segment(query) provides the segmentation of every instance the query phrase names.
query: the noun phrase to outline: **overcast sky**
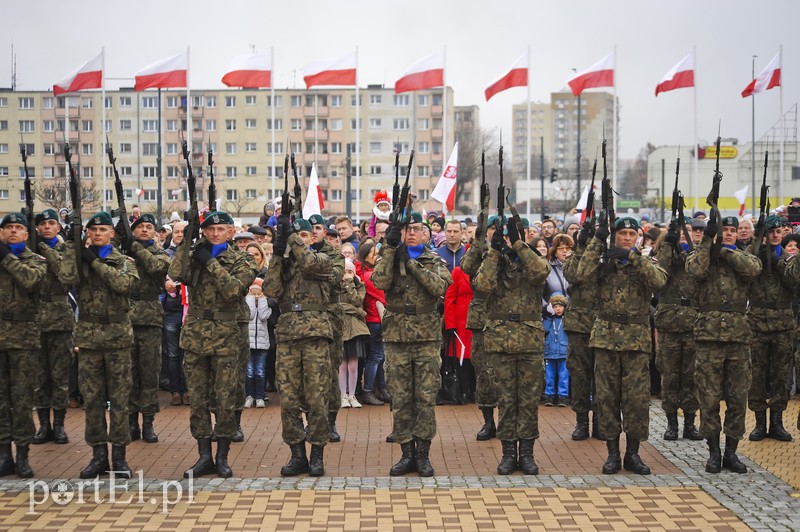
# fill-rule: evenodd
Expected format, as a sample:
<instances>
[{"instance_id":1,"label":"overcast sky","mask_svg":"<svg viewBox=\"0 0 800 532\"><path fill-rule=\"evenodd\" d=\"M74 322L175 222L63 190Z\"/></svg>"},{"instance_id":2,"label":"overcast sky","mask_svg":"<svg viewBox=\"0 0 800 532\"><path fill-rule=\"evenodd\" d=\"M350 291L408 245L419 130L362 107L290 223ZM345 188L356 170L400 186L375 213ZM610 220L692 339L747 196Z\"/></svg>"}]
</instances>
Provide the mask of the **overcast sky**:
<instances>
[{"instance_id":1,"label":"overcast sky","mask_svg":"<svg viewBox=\"0 0 800 532\"><path fill-rule=\"evenodd\" d=\"M132 78L137 69L190 47L190 88L224 88L220 80L233 56L249 52L252 44L260 54L274 48L274 87L303 87L301 68L312 61L341 56L359 47L359 85L384 84L391 87L411 63L446 47L446 83L454 88L456 105L480 105L482 127L511 129L511 105L526 101L526 88L513 88L485 102L483 91L531 45L531 100L547 101L551 92L563 89L574 68L582 70L617 48L617 93L620 99L620 156L633 158L646 143L691 145L693 122L693 89L682 89L654 97L655 86L662 76L695 46L699 138L712 142L722 119L722 137L738 137L742 143L751 139L751 100L739 96L750 80L753 54L757 74L783 45L784 110L798 101L800 45L800 4L797 0L657 1L627 0L517 1L427 0L384 1L380 0L243 1L83 0L72 2L43 0L28 2L6 2L2 9L7 28L0 37L0 86L11 86L11 46L16 50L18 90L44 90L106 47L106 77ZM756 95L756 138L760 137L779 117L779 89ZM107 86L113 89L133 82L108 81Z\"/></svg>"}]
</instances>

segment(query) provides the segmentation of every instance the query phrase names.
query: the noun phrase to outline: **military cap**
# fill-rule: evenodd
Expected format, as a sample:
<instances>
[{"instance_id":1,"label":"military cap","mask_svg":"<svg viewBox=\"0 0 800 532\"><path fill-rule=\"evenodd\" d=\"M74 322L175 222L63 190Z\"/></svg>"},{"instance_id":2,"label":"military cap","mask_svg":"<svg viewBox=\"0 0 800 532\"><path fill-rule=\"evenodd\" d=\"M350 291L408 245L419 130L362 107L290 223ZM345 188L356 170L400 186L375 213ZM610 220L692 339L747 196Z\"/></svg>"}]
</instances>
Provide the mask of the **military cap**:
<instances>
[{"instance_id":1,"label":"military cap","mask_svg":"<svg viewBox=\"0 0 800 532\"><path fill-rule=\"evenodd\" d=\"M12 212L5 216L0 223L0 227L4 227L8 224L14 223L24 225L22 226L27 226L27 220L25 216L20 213Z\"/></svg>"},{"instance_id":2,"label":"military cap","mask_svg":"<svg viewBox=\"0 0 800 532\"><path fill-rule=\"evenodd\" d=\"M328 236L337 237L339 236L337 231L334 229L333 229L330 228L326 229L326 235Z\"/></svg>"},{"instance_id":3,"label":"military cap","mask_svg":"<svg viewBox=\"0 0 800 532\"><path fill-rule=\"evenodd\" d=\"M772 216L767 216L765 222L767 230L770 230L781 227L781 220L779 216L770 215Z\"/></svg>"},{"instance_id":4,"label":"military cap","mask_svg":"<svg viewBox=\"0 0 800 532\"><path fill-rule=\"evenodd\" d=\"M55 220L60 222L58 215L54 209L46 209L34 217L35 224L37 225L41 223L46 220Z\"/></svg>"},{"instance_id":5,"label":"military cap","mask_svg":"<svg viewBox=\"0 0 800 532\"><path fill-rule=\"evenodd\" d=\"M143 214L138 218L131 223L131 228L132 230L141 223L151 223L155 228L156 222L155 217L151 214Z\"/></svg>"},{"instance_id":6,"label":"military cap","mask_svg":"<svg viewBox=\"0 0 800 532\"><path fill-rule=\"evenodd\" d=\"M233 219L229 214L223 211L214 211L206 214L200 228L205 228L214 225L233 225L234 223Z\"/></svg>"},{"instance_id":7,"label":"military cap","mask_svg":"<svg viewBox=\"0 0 800 532\"><path fill-rule=\"evenodd\" d=\"M493 215L488 218L487 225L487 227L495 225L498 219L498 215ZM507 220L506 216L502 216L502 223L504 226Z\"/></svg>"},{"instance_id":8,"label":"military cap","mask_svg":"<svg viewBox=\"0 0 800 532\"><path fill-rule=\"evenodd\" d=\"M528 219L526 217L522 217L521 220L521 224L523 229L526 229L530 227L530 223Z\"/></svg>"},{"instance_id":9,"label":"military cap","mask_svg":"<svg viewBox=\"0 0 800 532\"><path fill-rule=\"evenodd\" d=\"M408 219L407 221L409 224L414 223L422 223L423 219L421 213L414 211L413 211L408 215Z\"/></svg>"},{"instance_id":10,"label":"military cap","mask_svg":"<svg viewBox=\"0 0 800 532\"><path fill-rule=\"evenodd\" d=\"M292 224L292 229L296 232L305 231L312 232L312 224L307 219L297 218Z\"/></svg>"},{"instance_id":11,"label":"military cap","mask_svg":"<svg viewBox=\"0 0 800 532\"><path fill-rule=\"evenodd\" d=\"M94 226L103 225L113 226L112 218L110 214L106 212L98 212L90 217L90 218L86 224L87 228Z\"/></svg>"},{"instance_id":12,"label":"military cap","mask_svg":"<svg viewBox=\"0 0 800 532\"><path fill-rule=\"evenodd\" d=\"M634 218L630 217L622 217L617 219L614 226L616 230L627 229L631 229L636 230L640 229L640 225L638 221Z\"/></svg>"},{"instance_id":13,"label":"military cap","mask_svg":"<svg viewBox=\"0 0 800 532\"><path fill-rule=\"evenodd\" d=\"M723 217L721 221L723 227L727 226L731 226L737 228L738 230L739 225L739 221L737 217L731 216L727 216L729 217Z\"/></svg>"},{"instance_id":14,"label":"military cap","mask_svg":"<svg viewBox=\"0 0 800 532\"><path fill-rule=\"evenodd\" d=\"M312 214L312 215L308 217L308 221L312 226L315 225L325 225L325 222L321 215L317 214Z\"/></svg>"},{"instance_id":15,"label":"military cap","mask_svg":"<svg viewBox=\"0 0 800 532\"><path fill-rule=\"evenodd\" d=\"M684 223L685 225L689 225L693 223L693 219L688 216L684 216Z\"/></svg>"}]
</instances>

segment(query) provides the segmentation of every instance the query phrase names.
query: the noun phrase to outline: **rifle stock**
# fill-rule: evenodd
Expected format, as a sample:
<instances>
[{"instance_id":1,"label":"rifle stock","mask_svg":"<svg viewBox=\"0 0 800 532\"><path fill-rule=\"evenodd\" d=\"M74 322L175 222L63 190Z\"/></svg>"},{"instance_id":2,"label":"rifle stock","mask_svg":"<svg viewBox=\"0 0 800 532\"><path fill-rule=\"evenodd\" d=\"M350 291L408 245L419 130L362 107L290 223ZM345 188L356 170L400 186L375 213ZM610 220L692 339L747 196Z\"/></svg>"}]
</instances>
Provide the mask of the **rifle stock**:
<instances>
[{"instance_id":1,"label":"rifle stock","mask_svg":"<svg viewBox=\"0 0 800 532\"><path fill-rule=\"evenodd\" d=\"M497 230L502 232L503 228L504 209L505 197L504 177L503 166L503 148L502 141L499 150L499 183L497 191L497 199L496 203L497 209L497 219L495 223Z\"/></svg>"},{"instance_id":2,"label":"rifle stock","mask_svg":"<svg viewBox=\"0 0 800 532\"><path fill-rule=\"evenodd\" d=\"M291 212L291 220L293 221L302 217L302 211L301 188L299 181L297 166L294 153L291 153L291 164L294 181L293 194L293 208Z\"/></svg>"},{"instance_id":3,"label":"rifle stock","mask_svg":"<svg viewBox=\"0 0 800 532\"><path fill-rule=\"evenodd\" d=\"M123 185L118 172L112 146L106 136L106 151L108 159L115 177L115 183L114 183L118 206L119 207L111 212L112 216L119 217L119 222L122 226L124 234L124 242L128 243L132 242L132 232L126 209Z\"/></svg>"},{"instance_id":4,"label":"rifle stock","mask_svg":"<svg viewBox=\"0 0 800 532\"><path fill-rule=\"evenodd\" d=\"M27 241L27 245L31 250L35 251L36 237L36 231L34 215L34 201L32 188L32 184L29 173L27 163L27 152L24 143L20 143L20 153L23 163L24 177L25 207L22 211L26 218L26 223L28 235Z\"/></svg>"},{"instance_id":5,"label":"rifle stock","mask_svg":"<svg viewBox=\"0 0 800 532\"><path fill-rule=\"evenodd\" d=\"M717 230L716 239L711 248L711 257L715 264L718 260L722 245L722 237L723 229L721 223L721 215L718 206L720 186L722 175L719 169L719 159L721 140L719 133L716 142L716 160L714 173L711 190L707 198L707 203L710 207L709 222L717 224Z\"/></svg>"},{"instance_id":6,"label":"rifle stock","mask_svg":"<svg viewBox=\"0 0 800 532\"><path fill-rule=\"evenodd\" d=\"M399 168L400 148L399 142L395 154L395 179L394 184L392 188L392 208L395 208L399 200L400 187L399 182Z\"/></svg>"},{"instance_id":7,"label":"rifle stock","mask_svg":"<svg viewBox=\"0 0 800 532\"><path fill-rule=\"evenodd\" d=\"M63 149L63 153L68 165L69 179L69 187L72 205L71 226L71 233L73 241L73 246L75 250L75 258L79 273L81 270L81 252L83 247L82 234L82 219L81 208L80 183L74 168L72 164L70 147L69 143L65 143Z\"/></svg>"},{"instance_id":8,"label":"rifle stock","mask_svg":"<svg viewBox=\"0 0 800 532\"><path fill-rule=\"evenodd\" d=\"M764 170L760 194L760 201L759 208L760 212L758 222L758 231L755 235L753 254L758 255L765 236L766 236L766 216L769 209L768 204L769 202L768 197L769 185L766 184L768 164L768 151L765 151ZM767 261L768 268L771 268L771 261Z\"/></svg>"},{"instance_id":9,"label":"rifle stock","mask_svg":"<svg viewBox=\"0 0 800 532\"><path fill-rule=\"evenodd\" d=\"M208 169L210 182L208 188L208 207L210 211L216 211L216 188L214 179L213 160L213 152L209 144L207 155Z\"/></svg>"},{"instance_id":10,"label":"rifle stock","mask_svg":"<svg viewBox=\"0 0 800 532\"><path fill-rule=\"evenodd\" d=\"M184 233L184 252L182 267L182 277L185 284L190 285L190 250L193 241L199 240L199 212L196 185L196 178L193 173L187 142L183 140L182 145L182 154L187 166L187 191L190 204L188 215L188 224Z\"/></svg>"}]
</instances>

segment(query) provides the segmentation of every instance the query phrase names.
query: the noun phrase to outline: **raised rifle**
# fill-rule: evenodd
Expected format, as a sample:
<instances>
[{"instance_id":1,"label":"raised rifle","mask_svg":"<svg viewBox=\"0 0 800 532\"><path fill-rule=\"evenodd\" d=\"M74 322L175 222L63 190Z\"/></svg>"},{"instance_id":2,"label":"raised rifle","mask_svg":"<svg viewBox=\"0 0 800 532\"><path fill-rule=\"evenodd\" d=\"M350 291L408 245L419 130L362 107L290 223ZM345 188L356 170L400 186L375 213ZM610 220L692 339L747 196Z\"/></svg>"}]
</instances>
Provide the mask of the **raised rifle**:
<instances>
[{"instance_id":1,"label":"raised rifle","mask_svg":"<svg viewBox=\"0 0 800 532\"><path fill-rule=\"evenodd\" d=\"M193 173L187 141L182 141L182 154L187 166L187 192L190 205L187 217L188 224L184 232L184 254L181 274L185 284L189 285L190 273L190 256L189 252L193 241L199 240L199 212L196 185L196 178Z\"/></svg>"},{"instance_id":2,"label":"raised rifle","mask_svg":"<svg viewBox=\"0 0 800 532\"><path fill-rule=\"evenodd\" d=\"M499 150L499 183L497 191L497 199L496 203L497 209L497 218L495 224L496 230L503 231L504 219L505 188L504 185L503 160L503 150L502 141L501 139Z\"/></svg>"},{"instance_id":3,"label":"raised rifle","mask_svg":"<svg viewBox=\"0 0 800 532\"><path fill-rule=\"evenodd\" d=\"M476 229L476 236L480 241L484 240L486 232L487 212L489 207L490 195L490 190L489 186L486 182L485 165L485 150L482 150L481 157L481 178L479 194L480 202L480 212L478 218L478 223Z\"/></svg>"},{"instance_id":4,"label":"raised rifle","mask_svg":"<svg viewBox=\"0 0 800 532\"><path fill-rule=\"evenodd\" d=\"M768 195L769 185L766 184L768 163L768 151L765 151L764 170L760 194L760 212L757 226L759 229L754 238L755 238L753 253L754 255L758 256L763 240L766 235L766 215L769 210L769 204ZM767 261L767 267L770 272L771 270L771 261Z\"/></svg>"},{"instance_id":5,"label":"raised rifle","mask_svg":"<svg viewBox=\"0 0 800 532\"><path fill-rule=\"evenodd\" d=\"M20 143L20 154L23 162L24 178L25 206L22 210L22 212L26 218L26 225L28 234L27 243L28 248L35 251L36 239L36 231L34 213L34 201L31 181L27 164L27 151L24 143Z\"/></svg>"},{"instance_id":6,"label":"raised rifle","mask_svg":"<svg viewBox=\"0 0 800 532\"><path fill-rule=\"evenodd\" d=\"M293 198L293 208L290 212L292 222L302 217L302 210L301 187L299 183L298 171L294 153L292 153L290 158L293 176L294 177Z\"/></svg>"},{"instance_id":7,"label":"raised rifle","mask_svg":"<svg viewBox=\"0 0 800 532\"><path fill-rule=\"evenodd\" d=\"M405 180L400 192L397 204L394 207L391 215L390 216L390 223L399 223L402 225L409 225L408 217L410 205L409 199L410 197L410 175L413 165L413 161L415 152L412 148L409 158Z\"/></svg>"},{"instance_id":8,"label":"raised rifle","mask_svg":"<svg viewBox=\"0 0 800 532\"><path fill-rule=\"evenodd\" d=\"M395 179L394 184L392 188L392 208L395 208L399 200L400 189L399 180L399 168L400 148L399 141L395 153L395 162L394 166L395 170Z\"/></svg>"},{"instance_id":9,"label":"raised rifle","mask_svg":"<svg viewBox=\"0 0 800 532\"><path fill-rule=\"evenodd\" d=\"M684 197L678 187L679 183L679 178L680 158L678 157L676 162L675 181L672 197L672 210L671 219L674 224L676 224L676 228L679 227L684 236L690 251L694 248L692 242L689 232L686 228L684 212L685 204Z\"/></svg>"},{"instance_id":10,"label":"raised rifle","mask_svg":"<svg viewBox=\"0 0 800 532\"><path fill-rule=\"evenodd\" d=\"M585 214L586 212L585 220L590 221L591 230L589 234L594 235L594 226L593 222L594 216L593 212L594 208L595 196L594 186L597 169L597 152L593 163L591 184L587 196L587 200L585 208Z\"/></svg>"},{"instance_id":11,"label":"raised rifle","mask_svg":"<svg viewBox=\"0 0 800 532\"><path fill-rule=\"evenodd\" d=\"M71 223L71 232L75 254L76 263L79 271L81 270L81 252L83 247L82 234L82 230L80 184L75 170L72 164L70 147L69 143L65 143L63 149L63 153L68 166L69 180L68 184L70 192L72 206Z\"/></svg>"},{"instance_id":12,"label":"raised rifle","mask_svg":"<svg viewBox=\"0 0 800 532\"><path fill-rule=\"evenodd\" d=\"M284 188L281 197L281 214L285 214L288 216L290 216L293 209L290 195L289 190L289 185L288 181L289 173L289 165L290 157L288 153L285 155L284 168Z\"/></svg>"},{"instance_id":13,"label":"raised rifle","mask_svg":"<svg viewBox=\"0 0 800 532\"><path fill-rule=\"evenodd\" d=\"M721 180L723 176L719 169L719 158L720 152L721 138L718 131L718 136L716 142L716 162L711 191L707 197L707 203L710 207L709 222L717 224L717 228L716 241L712 244L711 253L712 262L717 263L722 246L722 240L723 228L721 224L721 214L718 207Z\"/></svg>"},{"instance_id":14,"label":"raised rifle","mask_svg":"<svg viewBox=\"0 0 800 532\"><path fill-rule=\"evenodd\" d=\"M124 244L130 245L133 239L130 223L127 213L125 202L123 184L120 178L116 165L116 159L114 156L113 147L106 136L106 152L115 177L115 190L118 206L118 208L111 211L112 216L119 217L119 224L121 225L124 235L120 235ZM126 248L122 251L128 251Z\"/></svg>"},{"instance_id":15,"label":"raised rifle","mask_svg":"<svg viewBox=\"0 0 800 532\"><path fill-rule=\"evenodd\" d=\"M213 160L213 152L209 143L208 153L207 151L208 171L210 181L208 188L208 205L209 211L216 211L216 188L214 179Z\"/></svg>"},{"instance_id":16,"label":"raised rifle","mask_svg":"<svg viewBox=\"0 0 800 532\"><path fill-rule=\"evenodd\" d=\"M604 137L602 144L603 177L601 183L601 209L600 218L608 224L610 235L610 243L606 243L603 247L602 257L604 262L608 262L608 248L614 246L616 230L614 226L614 222L616 217L614 208L613 191L607 171L607 142Z\"/></svg>"}]
</instances>

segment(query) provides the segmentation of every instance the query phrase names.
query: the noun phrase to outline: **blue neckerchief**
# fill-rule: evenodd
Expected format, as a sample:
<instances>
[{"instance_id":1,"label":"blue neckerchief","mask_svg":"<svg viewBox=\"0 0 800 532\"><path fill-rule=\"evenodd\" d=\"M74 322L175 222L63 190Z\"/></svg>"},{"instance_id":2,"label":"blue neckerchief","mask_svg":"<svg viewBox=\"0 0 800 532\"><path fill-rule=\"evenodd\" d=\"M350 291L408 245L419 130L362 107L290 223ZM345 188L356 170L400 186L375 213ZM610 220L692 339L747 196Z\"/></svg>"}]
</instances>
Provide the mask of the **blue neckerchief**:
<instances>
[{"instance_id":1,"label":"blue neckerchief","mask_svg":"<svg viewBox=\"0 0 800 532\"><path fill-rule=\"evenodd\" d=\"M227 250L228 245L227 242L221 244L215 245L212 246L212 257L215 258L222 253Z\"/></svg>"},{"instance_id":2,"label":"blue neckerchief","mask_svg":"<svg viewBox=\"0 0 800 532\"><path fill-rule=\"evenodd\" d=\"M25 242L20 242L22 243L14 244L8 244L8 247L12 254L13 254L18 257L19 256L24 252L25 248Z\"/></svg>"},{"instance_id":3,"label":"blue neckerchief","mask_svg":"<svg viewBox=\"0 0 800 532\"><path fill-rule=\"evenodd\" d=\"M421 244L416 246L407 246L407 249L409 257L415 260L423 253L425 246Z\"/></svg>"},{"instance_id":4,"label":"blue neckerchief","mask_svg":"<svg viewBox=\"0 0 800 532\"><path fill-rule=\"evenodd\" d=\"M140 239L139 243L146 247L149 247L154 245L154 240L150 239L152 240L142 241Z\"/></svg>"},{"instance_id":5,"label":"blue neckerchief","mask_svg":"<svg viewBox=\"0 0 800 532\"><path fill-rule=\"evenodd\" d=\"M782 252L783 250L781 245L777 245L773 247L776 257L780 257L782 254Z\"/></svg>"},{"instance_id":6,"label":"blue neckerchief","mask_svg":"<svg viewBox=\"0 0 800 532\"><path fill-rule=\"evenodd\" d=\"M734 244L730 244L732 245L723 245L723 247L731 250L735 250L738 249L736 245Z\"/></svg>"},{"instance_id":7,"label":"blue neckerchief","mask_svg":"<svg viewBox=\"0 0 800 532\"><path fill-rule=\"evenodd\" d=\"M44 239L44 241L50 248L54 248L58 243L59 241L57 237L55 237L51 239Z\"/></svg>"},{"instance_id":8,"label":"blue neckerchief","mask_svg":"<svg viewBox=\"0 0 800 532\"><path fill-rule=\"evenodd\" d=\"M112 250L112 245L108 244L110 245L96 246L95 248L97 253L100 258L107 258L111 252Z\"/></svg>"},{"instance_id":9,"label":"blue neckerchief","mask_svg":"<svg viewBox=\"0 0 800 532\"><path fill-rule=\"evenodd\" d=\"M687 243L681 243L680 245L682 250L687 252L690 251L689 244Z\"/></svg>"}]
</instances>

